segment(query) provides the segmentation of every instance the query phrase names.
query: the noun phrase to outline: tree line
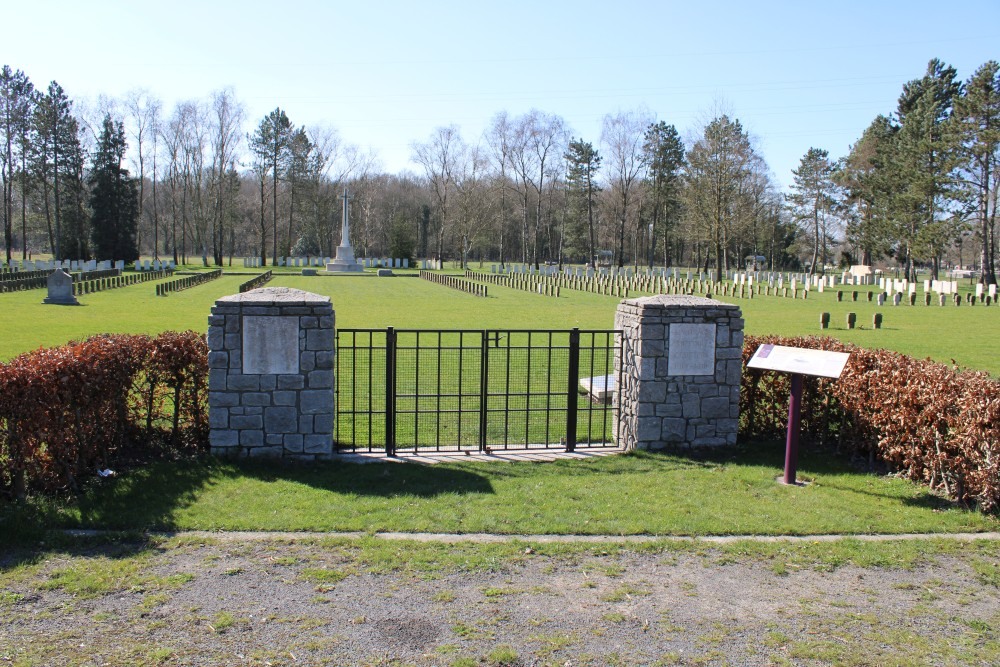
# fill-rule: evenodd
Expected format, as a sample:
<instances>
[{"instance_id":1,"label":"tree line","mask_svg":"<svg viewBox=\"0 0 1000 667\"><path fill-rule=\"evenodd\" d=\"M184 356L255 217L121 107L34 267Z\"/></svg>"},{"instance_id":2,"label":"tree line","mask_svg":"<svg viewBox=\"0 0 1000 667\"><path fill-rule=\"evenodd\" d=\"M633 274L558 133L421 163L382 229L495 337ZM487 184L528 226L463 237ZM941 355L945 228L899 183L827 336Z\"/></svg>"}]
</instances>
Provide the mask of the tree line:
<instances>
[{"instance_id":1,"label":"tree line","mask_svg":"<svg viewBox=\"0 0 1000 667\"><path fill-rule=\"evenodd\" d=\"M830 265L889 263L914 276L918 265L935 273L973 247L983 282L995 282L1000 85L997 62L986 62L963 84L954 68L934 59L922 77L904 84L895 111L877 117L845 156L835 160L823 149L810 147L795 171L789 192L782 194L752 135L737 118L720 112L684 139L676 127L641 109L606 114L598 137L577 137L562 117L535 109L519 115L497 112L480 137L464 138L459 126L442 126L410 147L417 172L385 173L376 156L342 140L335 128L297 126L279 106L251 126L233 90L215 91L208 99L179 102L170 113L146 90L77 110L57 82L38 92L24 73L5 66L0 74L0 127L5 257L41 252L68 258L131 259L141 253L220 266L235 256L257 255L265 265L281 256L332 256L340 240L340 196L344 188L352 190L352 243L361 255L499 262L655 266L683 265L723 271L743 266L747 258L764 266L820 272Z\"/></svg>"}]
</instances>

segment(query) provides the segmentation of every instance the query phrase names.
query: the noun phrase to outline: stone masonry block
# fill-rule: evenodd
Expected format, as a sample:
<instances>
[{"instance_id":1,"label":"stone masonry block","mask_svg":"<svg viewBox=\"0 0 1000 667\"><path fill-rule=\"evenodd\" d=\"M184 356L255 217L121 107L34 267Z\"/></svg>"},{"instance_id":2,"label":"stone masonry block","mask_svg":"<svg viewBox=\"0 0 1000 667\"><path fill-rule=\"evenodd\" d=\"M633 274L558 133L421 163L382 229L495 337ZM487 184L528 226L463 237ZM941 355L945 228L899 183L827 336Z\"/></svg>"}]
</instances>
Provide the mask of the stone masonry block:
<instances>
[{"instance_id":1,"label":"stone masonry block","mask_svg":"<svg viewBox=\"0 0 1000 667\"><path fill-rule=\"evenodd\" d=\"M294 406L297 398L297 392L293 391L274 391L272 395L271 394L274 405L279 406Z\"/></svg>"},{"instance_id":2,"label":"stone masonry block","mask_svg":"<svg viewBox=\"0 0 1000 667\"><path fill-rule=\"evenodd\" d=\"M209 406L210 410L218 408L231 408L240 405L240 394L232 392L225 392L211 391L209 397Z\"/></svg>"},{"instance_id":3,"label":"stone masonry block","mask_svg":"<svg viewBox=\"0 0 1000 667\"><path fill-rule=\"evenodd\" d=\"M313 415L299 415L298 420L298 432L304 435L314 433L313 424Z\"/></svg>"},{"instance_id":4,"label":"stone masonry block","mask_svg":"<svg viewBox=\"0 0 1000 667\"><path fill-rule=\"evenodd\" d=\"M307 380L308 388L313 389L332 388L333 384L333 373L328 370L321 370L317 371L308 372Z\"/></svg>"},{"instance_id":5,"label":"stone masonry block","mask_svg":"<svg viewBox=\"0 0 1000 667\"><path fill-rule=\"evenodd\" d=\"M245 392L242 397L242 402L244 406L267 406L271 405L271 393L267 392Z\"/></svg>"},{"instance_id":6,"label":"stone masonry block","mask_svg":"<svg viewBox=\"0 0 1000 667\"><path fill-rule=\"evenodd\" d=\"M221 327L212 326L209 329L207 336L207 345L210 350L219 350L224 349L224 333Z\"/></svg>"},{"instance_id":7,"label":"stone masonry block","mask_svg":"<svg viewBox=\"0 0 1000 667\"><path fill-rule=\"evenodd\" d=\"M240 416L230 416L230 427L237 430L260 429L263 427L263 421L261 416L253 415L244 415Z\"/></svg>"},{"instance_id":8,"label":"stone masonry block","mask_svg":"<svg viewBox=\"0 0 1000 667\"><path fill-rule=\"evenodd\" d=\"M324 415L316 415L313 420L314 424L314 432L319 434L332 433L333 431L333 414L326 414Z\"/></svg>"},{"instance_id":9,"label":"stone masonry block","mask_svg":"<svg viewBox=\"0 0 1000 667\"><path fill-rule=\"evenodd\" d=\"M331 412L333 404L333 393L331 389L319 390L306 390L301 392L300 399L300 409L303 414L318 414Z\"/></svg>"},{"instance_id":10,"label":"stone masonry block","mask_svg":"<svg viewBox=\"0 0 1000 667\"><path fill-rule=\"evenodd\" d=\"M248 456L256 458L281 458L284 449L280 446L262 446L260 447L254 447L248 450Z\"/></svg>"},{"instance_id":11,"label":"stone masonry block","mask_svg":"<svg viewBox=\"0 0 1000 667\"><path fill-rule=\"evenodd\" d=\"M298 390L304 388L304 378L300 375L281 375L277 377L277 389L282 390Z\"/></svg>"},{"instance_id":12,"label":"stone masonry block","mask_svg":"<svg viewBox=\"0 0 1000 667\"><path fill-rule=\"evenodd\" d=\"M319 454L328 454L332 453L332 435L309 435L305 437L304 450L306 453Z\"/></svg>"},{"instance_id":13,"label":"stone masonry block","mask_svg":"<svg viewBox=\"0 0 1000 667\"><path fill-rule=\"evenodd\" d=\"M298 416L295 407L271 407L265 409L264 420L264 428L269 433L296 433L298 429Z\"/></svg>"},{"instance_id":14,"label":"stone masonry block","mask_svg":"<svg viewBox=\"0 0 1000 667\"><path fill-rule=\"evenodd\" d=\"M264 435L262 431L256 430L240 431L240 443L242 446L257 447L264 445Z\"/></svg>"},{"instance_id":15,"label":"stone masonry block","mask_svg":"<svg viewBox=\"0 0 1000 667\"><path fill-rule=\"evenodd\" d=\"M310 350L317 351L329 350L333 348L334 340L334 334L332 330L316 329L306 331L307 337L306 347Z\"/></svg>"},{"instance_id":16,"label":"stone masonry block","mask_svg":"<svg viewBox=\"0 0 1000 667\"><path fill-rule=\"evenodd\" d=\"M334 368L335 358L335 353L332 351L317 351L315 354L315 368L318 370L331 370Z\"/></svg>"},{"instance_id":17,"label":"stone masonry block","mask_svg":"<svg viewBox=\"0 0 1000 667\"><path fill-rule=\"evenodd\" d=\"M311 351L305 351L300 353L300 370L304 372L314 371L315 367L315 357L316 353Z\"/></svg>"},{"instance_id":18,"label":"stone masonry block","mask_svg":"<svg viewBox=\"0 0 1000 667\"><path fill-rule=\"evenodd\" d=\"M226 369L209 369L209 391L222 391L226 390L229 373Z\"/></svg>"},{"instance_id":19,"label":"stone masonry block","mask_svg":"<svg viewBox=\"0 0 1000 667\"><path fill-rule=\"evenodd\" d=\"M702 418L710 420L721 420L729 418L730 410L730 402L728 397L719 397L715 398L707 398L702 401L701 408L701 414Z\"/></svg>"},{"instance_id":20,"label":"stone masonry block","mask_svg":"<svg viewBox=\"0 0 1000 667\"><path fill-rule=\"evenodd\" d=\"M212 429L229 429L229 412L227 408L212 408L209 413L209 427Z\"/></svg>"},{"instance_id":21,"label":"stone masonry block","mask_svg":"<svg viewBox=\"0 0 1000 667\"><path fill-rule=\"evenodd\" d=\"M210 443L212 447L224 447L235 446L239 444L239 437L238 432L226 429L210 429Z\"/></svg>"},{"instance_id":22,"label":"stone masonry block","mask_svg":"<svg viewBox=\"0 0 1000 667\"><path fill-rule=\"evenodd\" d=\"M255 375L230 374L227 380L227 389L233 391L259 391L259 376Z\"/></svg>"}]
</instances>

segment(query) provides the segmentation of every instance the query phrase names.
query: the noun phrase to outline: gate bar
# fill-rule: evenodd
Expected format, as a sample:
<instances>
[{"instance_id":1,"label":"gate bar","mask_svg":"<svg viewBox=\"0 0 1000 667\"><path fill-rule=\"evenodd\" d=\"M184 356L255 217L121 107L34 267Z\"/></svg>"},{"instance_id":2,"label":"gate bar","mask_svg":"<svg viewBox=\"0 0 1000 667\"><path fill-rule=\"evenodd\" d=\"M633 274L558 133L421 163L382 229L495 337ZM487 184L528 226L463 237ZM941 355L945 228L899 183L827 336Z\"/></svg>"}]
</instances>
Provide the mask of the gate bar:
<instances>
[{"instance_id":1,"label":"gate bar","mask_svg":"<svg viewBox=\"0 0 1000 667\"><path fill-rule=\"evenodd\" d=\"M396 456L396 443L395 432L396 410L395 406L396 400L396 333L393 327L387 327L386 332L386 356L385 360L386 372L386 391L385 414L386 420L385 445L386 455L392 457Z\"/></svg>"},{"instance_id":2,"label":"gate bar","mask_svg":"<svg viewBox=\"0 0 1000 667\"><path fill-rule=\"evenodd\" d=\"M578 397L577 386L579 379L580 333L579 329L574 327L569 334L568 384L567 405L567 417L565 451L570 452L575 451L577 432L577 425Z\"/></svg>"}]
</instances>

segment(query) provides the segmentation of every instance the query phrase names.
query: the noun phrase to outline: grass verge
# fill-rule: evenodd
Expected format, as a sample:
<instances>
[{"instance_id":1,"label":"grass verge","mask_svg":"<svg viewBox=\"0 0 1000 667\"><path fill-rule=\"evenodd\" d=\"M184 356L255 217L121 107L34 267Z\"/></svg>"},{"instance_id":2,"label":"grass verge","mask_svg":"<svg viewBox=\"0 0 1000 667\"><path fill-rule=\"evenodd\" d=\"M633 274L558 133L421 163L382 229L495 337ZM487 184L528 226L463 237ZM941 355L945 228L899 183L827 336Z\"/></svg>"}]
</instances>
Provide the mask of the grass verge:
<instances>
[{"instance_id":1,"label":"grass verge","mask_svg":"<svg viewBox=\"0 0 1000 667\"><path fill-rule=\"evenodd\" d=\"M38 526L122 530L213 530L410 532L601 535L785 535L972 532L998 530L997 518L960 508L905 480L862 473L830 453L804 451L799 476L811 483L800 488L782 486L775 481L781 472L782 454L778 443L762 443L708 456L639 453L588 460L541 463L453 463L431 466L391 463L357 464L334 462L307 466L205 461L155 465L93 484L80 498L58 502L41 500L5 513L10 535Z\"/></svg>"}]
</instances>

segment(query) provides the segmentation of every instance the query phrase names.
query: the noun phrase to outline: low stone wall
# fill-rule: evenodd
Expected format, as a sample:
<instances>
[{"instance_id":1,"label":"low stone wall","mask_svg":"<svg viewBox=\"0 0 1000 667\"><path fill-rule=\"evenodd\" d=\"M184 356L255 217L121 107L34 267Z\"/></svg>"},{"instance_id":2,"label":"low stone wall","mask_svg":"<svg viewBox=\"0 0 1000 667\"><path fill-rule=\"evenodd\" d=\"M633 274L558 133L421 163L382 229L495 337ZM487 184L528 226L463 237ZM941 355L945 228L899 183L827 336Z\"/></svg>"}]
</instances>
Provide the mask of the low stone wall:
<instances>
[{"instance_id":1,"label":"low stone wall","mask_svg":"<svg viewBox=\"0 0 1000 667\"><path fill-rule=\"evenodd\" d=\"M616 313L615 328L623 332L623 344L615 359L615 372L620 382L616 406L618 444L626 449L661 449L680 446L714 446L735 444L738 428L740 386L742 370L743 320L739 307L703 297L661 295L621 301Z\"/></svg>"},{"instance_id":2,"label":"low stone wall","mask_svg":"<svg viewBox=\"0 0 1000 667\"><path fill-rule=\"evenodd\" d=\"M210 375L209 379L210 443L213 454L236 457L259 456L314 459L330 457L333 450L332 437L334 413L334 315L330 298L282 286L258 289L220 298L210 312L208 338Z\"/></svg>"}]
</instances>

